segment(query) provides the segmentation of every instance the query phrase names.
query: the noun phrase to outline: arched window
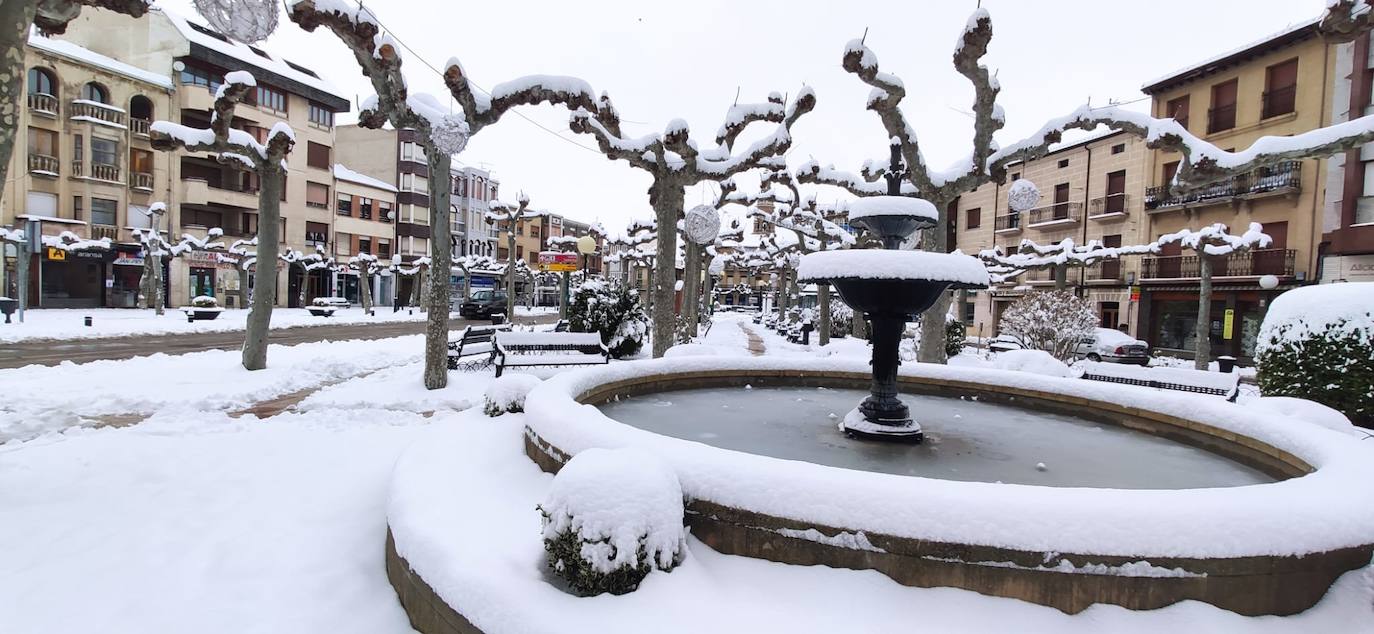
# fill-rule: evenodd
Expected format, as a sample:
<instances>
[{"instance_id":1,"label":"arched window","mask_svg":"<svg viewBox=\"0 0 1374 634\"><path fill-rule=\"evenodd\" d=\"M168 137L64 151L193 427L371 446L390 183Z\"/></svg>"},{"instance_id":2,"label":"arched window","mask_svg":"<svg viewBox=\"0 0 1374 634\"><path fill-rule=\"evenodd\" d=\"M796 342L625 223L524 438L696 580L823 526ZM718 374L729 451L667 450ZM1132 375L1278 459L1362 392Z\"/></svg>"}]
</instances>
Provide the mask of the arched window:
<instances>
[{"instance_id":1,"label":"arched window","mask_svg":"<svg viewBox=\"0 0 1374 634\"><path fill-rule=\"evenodd\" d=\"M28 93L56 96L56 81L52 73L46 69L35 67L28 70Z\"/></svg>"},{"instance_id":2,"label":"arched window","mask_svg":"<svg viewBox=\"0 0 1374 634\"><path fill-rule=\"evenodd\" d=\"M81 99L105 104L109 104L109 94L106 88L96 83L92 82L84 85L82 89L82 94Z\"/></svg>"},{"instance_id":3,"label":"arched window","mask_svg":"<svg viewBox=\"0 0 1374 634\"><path fill-rule=\"evenodd\" d=\"M136 95L130 99L129 110L131 118L146 121L152 121L154 112L153 105L150 99L142 95Z\"/></svg>"}]
</instances>

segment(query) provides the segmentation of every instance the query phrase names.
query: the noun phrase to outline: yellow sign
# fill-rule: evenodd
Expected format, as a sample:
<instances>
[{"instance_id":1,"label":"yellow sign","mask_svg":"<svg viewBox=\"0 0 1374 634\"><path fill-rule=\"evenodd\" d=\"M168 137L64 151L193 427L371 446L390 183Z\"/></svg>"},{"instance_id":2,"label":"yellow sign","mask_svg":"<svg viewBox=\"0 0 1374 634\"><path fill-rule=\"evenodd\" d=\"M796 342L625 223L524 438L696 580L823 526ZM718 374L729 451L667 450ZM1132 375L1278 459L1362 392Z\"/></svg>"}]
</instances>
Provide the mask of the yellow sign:
<instances>
[{"instance_id":1,"label":"yellow sign","mask_svg":"<svg viewBox=\"0 0 1374 634\"><path fill-rule=\"evenodd\" d=\"M1224 314L1223 333L1223 338L1228 340L1233 338L1234 313L1234 309L1226 309Z\"/></svg>"},{"instance_id":2,"label":"yellow sign","mask_svg":"<svg viewBox=\"0 0 1374 634\"><path fill-rule=\"evenodd\" d=\"M47 259L51 261L64 261L66 258L66 251L64 250L52 247L47 247Z\"/></svg>"},{"instance_id":3,"label":"yellow sign","mask_svg":"<svg viewBox=\"0 0 1374 634\"><path fill-rule=\"evenodd\" d=\"M543 271L554 272L574 272L578 270L578 266L575 264L557 263L538 263L538 268Z\"/></svg>"}]
</instances>

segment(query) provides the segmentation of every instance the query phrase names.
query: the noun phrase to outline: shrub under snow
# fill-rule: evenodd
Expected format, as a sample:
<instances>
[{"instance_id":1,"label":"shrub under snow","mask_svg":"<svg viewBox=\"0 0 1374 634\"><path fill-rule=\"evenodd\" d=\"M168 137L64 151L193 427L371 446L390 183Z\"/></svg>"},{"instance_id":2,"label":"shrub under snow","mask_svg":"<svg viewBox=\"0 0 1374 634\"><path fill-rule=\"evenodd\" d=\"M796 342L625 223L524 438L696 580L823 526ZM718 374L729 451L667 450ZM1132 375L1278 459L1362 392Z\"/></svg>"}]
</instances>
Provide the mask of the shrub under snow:
<instances>
[{"instance_id":1,"label":"shrub under snow","mask_svg":"<svg viewBox=\"0 0 1374 634\"><path fill-rule=\"evenodd\" d=\"M601 279L589 279L576 288L571 299L568 314L570 330L577 332L599 332L612 357L621 358L636 354L642 347L647 337L649 320L636 292L621 285L609 283Z\"/></svg>"},{"instance_id":2,"label":"shrub under snow","mask_svg":"<svg viewBox=\"0 0 1374 634\"><path fill-rule=\"evenodd\" d=\"M218 305L216 297L202 295L194 297L191 301L192 306L196 308L216 308Z\"/></svg>"},{"instance_id":3,"label":"shrub under snow","mask_svg":"<svg viewBox=\"0 0 1374 634\"><path fill-rule=\"evenodd\" d=\"M1072 370L1064 363L1041 350L1011 350L997 353L992 360L992 367L1003 370L1013 370L1058 377L1068 377L1073 376Z\"/></svg>"},{"instance_id":4,"label":"shrub under snow","mask_svg":"<svg viewBox=\"0 0 1374 634\"><path fill-rule=\"evenodd\" d=\"M959 321L951 319L946 321L945 338L945 348L946 356L951 358L960 354L966 346L967 341L965 325Z\"/></svg>"},{"instance_id":5,"label":"shrub under snow","mask_svg":"<svg viewBox=\"0 0 1374 634\"><path fill-rule=\"evenodd\" d=\"M685 549L683 492L675 473L657 457L640 449L590 449L579 453L563 466L553 481L545 502L538 507L543 519L543 539L549 567L580 596L592 596L607 592L618 595L633 591L652 570L670 571L681 562Z\"/></svg>"},{"instance_id":6,"label":"shrub under snow","mask_svg":"<svg viewBox=\"0 0 1374 634\"><path fill-rule=\"evenodd\" d=\"M1374 426L1374 283L1340 283L1304 287L1285 292L1273 301L1262 323L1256 349L1259 385L1266 396L1294 396L1318 402L1340 411L1358 425Z\"/></svg>"},{"instance_id":7,"label":"shrub under snow","mask_svg":"<svg viewBox=\"0 0 1374 634\"><path fill-rule=\"evenodd\" d=\"M853 331L853 320L855 316L855 311L841 300L836 294L832 294L830 305L831 337L842 337L850 335Z\"/></svg>"},{"instance_id":8,"label":"shrub under snow","mask_svg":"<svg viewBox=\"0 0 1374 634\"><path fill-rule=\"evenodd\" d=\"M541 383L540 378L530 375L517 373L504 375L495 379L485 390L483 411L487 415L493 417L499 416L505 413L519 413L524 411L524 405L527 394Z\"/></svg>"},{"instance_id":9,"label":"shrub under snow","mask_svg":"<svg viewBox=\"0 0 1374 634\"><path fill-rule=\"evenodd\" d=\"M1000 324L1000 333L1015 337L1027 348L1044 351L1062 361L1069 361L1077 341L1092 335L1099 321L1088 301L1067 290L1031 292L1016 301L1003 312Z\"/></svg>"}]
</instances>

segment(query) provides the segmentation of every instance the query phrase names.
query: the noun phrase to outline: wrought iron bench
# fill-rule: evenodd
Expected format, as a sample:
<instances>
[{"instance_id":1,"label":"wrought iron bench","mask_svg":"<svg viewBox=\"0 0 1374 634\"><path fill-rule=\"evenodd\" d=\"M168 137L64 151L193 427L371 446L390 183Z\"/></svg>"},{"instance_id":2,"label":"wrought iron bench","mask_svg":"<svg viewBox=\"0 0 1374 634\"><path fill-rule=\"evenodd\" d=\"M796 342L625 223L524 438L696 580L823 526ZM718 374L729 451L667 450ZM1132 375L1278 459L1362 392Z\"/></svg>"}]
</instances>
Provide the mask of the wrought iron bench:
<instances>
[{"instance_id":1,"label":"wrought iron bench","mask_svg":"<svg viewBox=\"0 0 1374 634\"><path fill-rule=\"evenodd\" d=\"M495 376L500 377L506 367L590 365L605 364L609 362L609 352L598 333L544 332L502 332L496 336L491 359L496 368Z\"/></svg>"},{"instance_id":2,"label":"wrought iron bench","mask_svg":"<svg viewBox=\"0 0 1374 634\"><path fill-rule=\"evenodd\" d=\"M1240 374L1235 372L1227 373L1204 371L1183 368L1143 367L1100 362L1082 361L1075 365L1084 369L1081 378L1085 379L1212 395L1223 396L1234 403L1239 393Z\"/></svg>"},{"instance_id":3,"label":"wrought iron bench","mask_svg":"<svg viewBox=\"0 0 1374 634\"><path fill-rule=\"evenodd\" d=\"M464 363L463 358L480 356L484 358L470 359L467 363L476 366L485 365L490 362L490 355L493 351L492 341L497 333L505 333L511 330L511 325L492 325L488 326L469 326L464 329L459 339L448 343L447 367L451 370L456 370Z\"/></svg>"}]
</instances>

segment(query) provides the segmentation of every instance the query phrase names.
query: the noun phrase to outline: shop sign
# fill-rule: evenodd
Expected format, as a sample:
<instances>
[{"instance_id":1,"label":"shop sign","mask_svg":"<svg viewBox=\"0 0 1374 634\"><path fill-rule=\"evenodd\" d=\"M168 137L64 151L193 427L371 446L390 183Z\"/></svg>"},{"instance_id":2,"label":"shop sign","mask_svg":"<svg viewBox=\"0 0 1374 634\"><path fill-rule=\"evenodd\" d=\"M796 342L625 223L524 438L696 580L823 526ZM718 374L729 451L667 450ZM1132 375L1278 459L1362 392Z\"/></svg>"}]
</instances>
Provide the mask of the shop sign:
<instances>
[{"instance_id":1,"label":"shop sign","mask_svg":"<svg viewBox=\"0 0 1374 634\"><path fill-rule=\"evenodd\" d=\"M79 251L75 252L77 258L92 259L99 259L103 260L105 256L104 252L98 251Z\"/></svg>"},{"instance_id":2,"label":"shop sign","mask_svg":"<svg viewBox=\"0 0 1374 634\"><path fill-rule=\"evenodd\" d=\"M540 251L538 259L538 269L542 271L559 272L572 272L578 270L578 263L579 257L576 253L571 253Z\"/></svg>"},{"instance_id":3,"label":"shop sign","mask_svg":"<svg viewBox=\"0 0 1374 634\"><path fill-rule=\"evenodd\" d=\"M142 267L145 262L143 256L124 253L120 253L113 261L113 265L136 266Z\"/></svg>"},{"instance_id":4,"label":"shop sign","mask_svg":"<svg viewBox=\"0 0 1374 634\"><path fill-rule=\"evenodd\" d=\"M65 250L54 247L48 247L46 250L47 259L51 261L65 261L67 258L67 253Z\"/></svg>"},{"instance_id":5,"label":"shop sign","mask_svg":"<svg viewBox=\"0 0 1374 634\"><path fill-rule=\"evenodd\" d=\"M1130 302L1139 302L1141 295L1141 290L1139 286L1131 286L1130 289Z\"/></svg>"},{"instance_id":6,"label":"shop sign","mask_svg":"<svg viewBox=\"0 0 1374 634\"><path fill-rule=\"evenodd\" d=\"M1225 310L1223 326L1223 339L1229 340L1233 338L1233 331L1235 310L1229 308Z\"/></svg>"}]
</instances>

